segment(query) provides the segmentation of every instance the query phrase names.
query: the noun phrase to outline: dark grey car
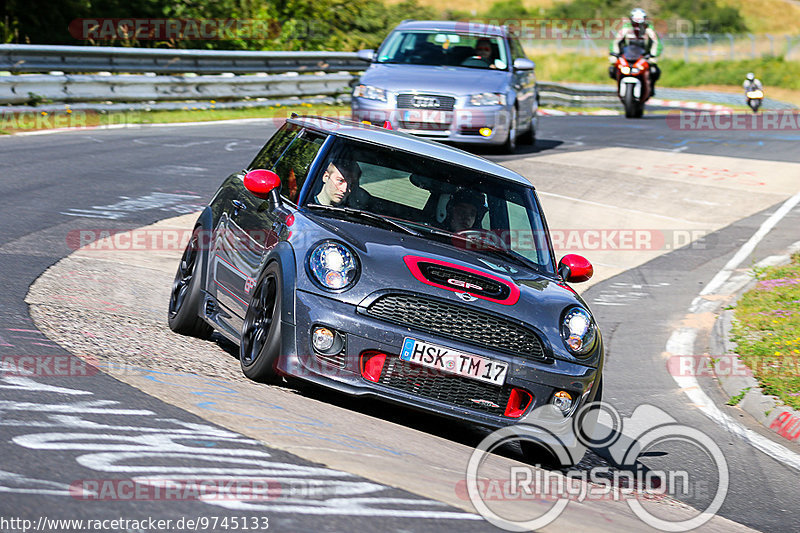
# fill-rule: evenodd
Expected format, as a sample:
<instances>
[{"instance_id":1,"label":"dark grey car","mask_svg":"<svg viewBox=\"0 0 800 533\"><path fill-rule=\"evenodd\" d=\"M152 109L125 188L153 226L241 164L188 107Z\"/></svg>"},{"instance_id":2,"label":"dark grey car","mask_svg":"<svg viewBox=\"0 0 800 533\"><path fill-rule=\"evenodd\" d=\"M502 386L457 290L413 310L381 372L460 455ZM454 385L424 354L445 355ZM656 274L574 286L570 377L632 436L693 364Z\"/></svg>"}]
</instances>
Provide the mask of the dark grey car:
<instances>
[{"instance_id":1,"label":"dark grey car","mask_svg":"<svg viewBox=\"0 0 800 533\"><path fill-rule=\"evenodd\" d=\"M214 330L240 345L240 364L248 378L264 381L288 375L354 395L370 396L485 426L502 427L536 417L535 407L553 405L568 419L581 406L600 397L603 360L603 341L586 303L565 283L588 280L593 270L587 260L573 254L556 263L544 216L533 187L525 178L501 166L449 146L350 121L299 117L291 119L270 139L248 167L227 177L202 213L177 271L169 307L169 325L175 332L206 337ZM338 168L352 178L335 206L325 195Z\"/></svg>"},{"instance_id":2,"label":"dark grey car","mask_svg":"<svg viewBox=\"0 0 800 533\"><path fill-rule=\"evenodd\" d=\"M380 124L389 121L393 128L431 139L461 143L477 143L500 146L506 151L514 152L517 141L533 145L536 135L538 100L533 62L527 59L519 41L504 27L452 21L407 21L396 27L376 51L366 50L358 52L363 59L371 61L371 65L361 77L352 97L352 111L354 120Z\"/></svg>"}]
</instances>

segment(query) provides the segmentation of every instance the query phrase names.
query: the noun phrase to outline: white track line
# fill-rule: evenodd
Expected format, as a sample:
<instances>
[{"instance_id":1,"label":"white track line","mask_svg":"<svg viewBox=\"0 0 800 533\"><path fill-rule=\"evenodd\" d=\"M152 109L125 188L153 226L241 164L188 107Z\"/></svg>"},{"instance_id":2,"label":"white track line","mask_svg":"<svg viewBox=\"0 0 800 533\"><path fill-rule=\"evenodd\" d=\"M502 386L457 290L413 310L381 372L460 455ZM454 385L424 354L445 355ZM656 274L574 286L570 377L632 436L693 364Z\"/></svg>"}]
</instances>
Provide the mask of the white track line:
<instances>
[{"instance_id":1,"label":"white track line","mask_svg":"<svg viewBox=\"0 0 800 533\"><path fill-rule=\"evenodd\" d=\"M742 426L731 417L720 410L703 390L695 376L678 376L671 374L674 380L695 406L711 419L730 433L737 435L759 450L782 463L800 471L800 455L778 443ZM728 279L736 268L750 255L757 245L778 222L793 208L800 202L800 192L789 199L771 216L762 224L756 232L712 280L700 294L701 296L712 292L722 286ZM674 355L693 355L697 329L693 328L681 328L673 331L666 345L666 351ZM701 299L700 295L691 305L689 312L694 312Z\"/></svg>"},{"instance_id":2,"label":"white track line","mask_svg":"<svg viewBox=\"0 0 800 533\"><path fill-rule=\"evenodd\" d=\"M610 208L620 211L624 211L648 216L663 219L695 225L701 224L699 222L662 215L654 214L649 212L633 209L621 207L614 205L597 202L563 195L555 193L545 192L537 189L537 194L541 196L547 196L595 206Z\"/></svg>"},{"instance_id":3,"label":"white track line","mask_svg":"<svg viewBox=\"0 0 800 533\"><path fill-rule=\"evenodd\" d=\"M774 227L784 216L800 202L800 192L790 198L774 213L766 220L756 232L739 250L729 261L720 272L718 272L705 288L700 293L701 296L715 292L730 276L733 270L740 266L743 261L748 258L758 244Z\"/></svg>"}]
</instances>

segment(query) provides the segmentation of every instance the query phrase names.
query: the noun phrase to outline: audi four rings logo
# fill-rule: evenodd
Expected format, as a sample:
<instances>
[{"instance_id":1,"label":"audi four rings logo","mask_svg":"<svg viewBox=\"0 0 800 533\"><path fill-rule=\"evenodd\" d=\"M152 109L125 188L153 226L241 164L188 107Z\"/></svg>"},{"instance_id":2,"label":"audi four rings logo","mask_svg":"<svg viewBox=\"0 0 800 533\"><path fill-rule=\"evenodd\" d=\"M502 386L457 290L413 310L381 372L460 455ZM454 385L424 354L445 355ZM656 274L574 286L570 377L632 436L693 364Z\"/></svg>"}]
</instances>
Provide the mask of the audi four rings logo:
<instances>
[{"instance_id":1,"label":"audi four rings logo","mask_svg":"<svg viewBox=\"0 0 800 533\"><path fill-rule=\"evenodd\" d=\"M437 108L441 106L439 99L434 97L414 96L412 100L412 106L420 108Z\"/></svg>"},{"instance_id":2,"label":"audi four rings logo","mask_svg":"<svg viewBox=\"0 0 800 533\"><path fill-rule=\"evenodd\" d=\"M482 291L485 289L478 285L460 280L451 278L447 279L447 283L462 288L466 290L473 290Z\"/></svg>"}]
</instances>

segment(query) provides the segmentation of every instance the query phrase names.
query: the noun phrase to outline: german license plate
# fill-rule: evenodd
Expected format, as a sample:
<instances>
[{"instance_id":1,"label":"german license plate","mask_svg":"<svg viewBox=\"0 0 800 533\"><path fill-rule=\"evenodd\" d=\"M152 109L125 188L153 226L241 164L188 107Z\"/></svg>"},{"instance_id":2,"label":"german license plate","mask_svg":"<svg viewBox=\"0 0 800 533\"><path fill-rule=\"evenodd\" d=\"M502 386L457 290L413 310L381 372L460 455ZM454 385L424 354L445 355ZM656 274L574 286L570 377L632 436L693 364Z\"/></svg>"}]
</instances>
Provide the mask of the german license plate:
<instances>
[{"instance_id":1,"label":"german license plate","mask_svg":"<svg viewBox=\"0 0 800 533\"><path fill-rule=\"evenodd\" d=\"M447 124L450 120L445 111L437 110L408 110L404 112L403 118L404 122L408 122L420 124L430 123L441 124Z\"/></svg>"},{"instance_id":2,"label":"german license plate","mask_svg":"<svg viewBox=\"0 0 800 533\"><path fill-rule=\"evenodd\" d=\"M442 346L410 338L405 338L400 356L402 360L414 363L448 373L478 380L496 385L503 385L507 374L508 367L507 363L475 355L465 353Z\"/></svg>"}]
</instances>

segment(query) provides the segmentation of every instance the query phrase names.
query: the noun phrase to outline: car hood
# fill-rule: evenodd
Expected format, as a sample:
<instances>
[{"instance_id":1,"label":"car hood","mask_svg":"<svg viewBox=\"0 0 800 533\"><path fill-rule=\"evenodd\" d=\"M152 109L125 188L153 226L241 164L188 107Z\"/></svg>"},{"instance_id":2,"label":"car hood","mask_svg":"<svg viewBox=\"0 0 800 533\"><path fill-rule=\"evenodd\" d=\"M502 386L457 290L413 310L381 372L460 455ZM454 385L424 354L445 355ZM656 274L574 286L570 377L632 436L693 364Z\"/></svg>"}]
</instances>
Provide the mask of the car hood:
<instances>
[{"instance_id":1,"label":"car hood","mask_svg":"<svg viewBox=\"0 0 800 533\"><path fill-rule=\"evenodd\" d=\"M296 218L300 226L292 230L299 237L294 243L298 265L297 288L337 299L355 305L363 305L371 301L376 291L398 291L413 292L451 302L495 315L502 315L534 326L551 339L560 339L559 324L562 313L567 306L578 305L587 308L585 302L570 288L554 276L544 274L498 258L460 249L451 245L390 230L314 215ZM519 292L519 298L513 303L500 303L483 299L465 303L457 294L461 289L452 290L429 285L415 277L406 260L406 256L419 257L432 262L444 262L466 271L476 271L489 278L502 280ZM335 294L320 288L310 280L306 266L307 258L315 244L324 240L335 240L350 246L357 254L362 267L360 277L351 289Z\"/></svg>"},{"instance_id":2,"label":"car hood","mask_svg":"<svg viewBox=\"0 0 800 533\"><path fill-rule=\"evenodd\" d=\"M500 70L476 69L460 67L387 64L373 64L361 77L361 83L380 87L393 92L426 92L446 94L463 95L487 92L507 92L509 72Z\"/></svg>"}]
</instances>

